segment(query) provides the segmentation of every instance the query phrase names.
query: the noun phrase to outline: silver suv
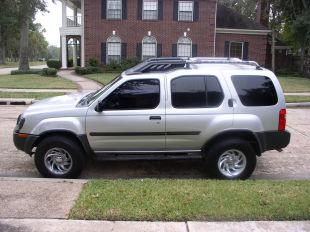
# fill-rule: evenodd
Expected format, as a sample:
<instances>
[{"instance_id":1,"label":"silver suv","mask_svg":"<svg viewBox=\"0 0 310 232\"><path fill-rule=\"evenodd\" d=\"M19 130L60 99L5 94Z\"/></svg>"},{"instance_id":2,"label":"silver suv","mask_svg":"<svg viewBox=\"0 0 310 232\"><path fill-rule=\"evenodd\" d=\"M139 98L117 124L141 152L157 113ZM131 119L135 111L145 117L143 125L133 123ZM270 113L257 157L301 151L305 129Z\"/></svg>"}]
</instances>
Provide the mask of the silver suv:
<instances>
[{"instance_id":1,"label":"silver suv","mask_svg":"<svg viewBox=\"0 0 310 232\"><path fill-rule=\"evenodd\" d=\"M148 60L125 72L103 88L93 93L79 93L47 99L32 105L18 118L14 134L15 147L31 155L35 154L34 158L37 169L44 177L67 178L77 178L90 157L107 160L124 159L184 159L199 158L206 162L206 169L217 178L226 179L247 179L256 167L256 157L269 150L280 150L289 144L291 134L285 130L286 122L286 110L285 99L279 82L272 72L261 67L254 62L223 58L160 58Z\"/></svg>"}]
</instances>

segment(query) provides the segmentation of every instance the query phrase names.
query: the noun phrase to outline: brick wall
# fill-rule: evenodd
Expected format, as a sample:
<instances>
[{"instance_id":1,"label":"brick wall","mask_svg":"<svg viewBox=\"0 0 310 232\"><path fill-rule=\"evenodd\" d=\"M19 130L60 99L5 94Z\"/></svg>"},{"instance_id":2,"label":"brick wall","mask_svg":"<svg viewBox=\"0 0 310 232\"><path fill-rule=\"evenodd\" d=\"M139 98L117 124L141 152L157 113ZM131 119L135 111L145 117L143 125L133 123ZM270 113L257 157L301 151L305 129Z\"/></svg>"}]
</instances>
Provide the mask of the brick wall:
<instances>
[{"instance_id":1,"label":"brick wall","mask_svg":"<svg viewBox=\"0 0 310 232\"><path fill-rule=\"evenodd\" d=\"M107 38L112 35L112 30L116 31L116 35L120 37L123 43L127 43L127 57L136 57L136 47L137 43L141 43L143 38L151 31L152 35L157 39L158 44L162 44L162 56L172 56L172 44L176 44L179 37L183 36L183 32L187 32L188 37L191 39L193 44L198 44L197 56L213 56L214 50L215 16L215 10L216 0L199 0L199 18L198 22L183 22L173 21L173 0L164 0L163 15L163 20L157 21L147 21L137 20L138 0L127 0L127 20L107 20L101 19L101 0L85 0L85 57L86 61L90 58L94 57L101 61L101 43L106 42Z\"/></svg>"},{"instance_id":2,"label":"brick wall","mask_svg":"<svg viewBox=\"0 0 310 232\"><path fill-rule=\"evenodd\" d=\"M220 57L224 57L225 45L225 41L247 42L249 43L249 50L248 52L249 60L253 60L259 63L260 65L265 66L266 60L267 37L266 35L250 35L228 34L221 34L217 33L216 38L216 56Z\"/></svg>"}]
</instances>

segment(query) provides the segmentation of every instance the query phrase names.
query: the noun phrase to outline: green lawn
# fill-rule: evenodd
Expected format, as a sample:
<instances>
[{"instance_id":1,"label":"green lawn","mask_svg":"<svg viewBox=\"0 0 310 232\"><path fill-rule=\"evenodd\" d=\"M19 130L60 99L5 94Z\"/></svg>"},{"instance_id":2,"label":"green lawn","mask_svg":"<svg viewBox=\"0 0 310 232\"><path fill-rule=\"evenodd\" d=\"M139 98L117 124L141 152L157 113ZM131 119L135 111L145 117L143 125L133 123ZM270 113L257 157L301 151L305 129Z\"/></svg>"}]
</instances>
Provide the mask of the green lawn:
<instances>
[{"instance_id":1,"label":"green lawn","mask_svg":"<svg viewBox=\"0 0 310 232\"><path fill-rule=\"evenodd\" d=\"M15 88L22 89L20 88L33 89L76 89L77 85L73 82L62 78L56 77L44 77L39 75L33 74L28 74L26 75L0 75L0 88Z\"/></svg>"},{"instance_id":2,"label":"green lawn","mask_svg":"<svg viewBox=\"0 0 310 232\"><path fill-rule=\"evenodd\" d=\"M21 92L23 93L17 92L0 92L0 98L24 98L40 100L42 99L57 96L64 95L67 93L55 92L38 93L36 92Z\"/></svg>"},{"instance_id":3,"label":"green lawn","mask_svg":"<svg viewBox=\"0 0 310 232\"><path fill-rule=\"evenodd\" d=\"M19 62L7 62L6 64L2 64L1 63L0 68L12 68L17 67L19 66ZM38 61L32 61L31 63L30 61L30 66L42 65L46 65L46 62Z\"/></svg>"},{"instance_id":4,"label":"green lawn","mask_svg":"<svg viewBox=\"0 0 310 232\"><path fill-rule=\"evenodd\" d=\"M299 77L278 77L284 92L310 92L310 79Z\"/></svg>"},{"instance_id":5,"label":"green lawn","mask_svg":"<svg viewBox=\"0 0 310 232\"><path fill-rule=\"evenodd\" d=\"M108 84L111 81L115 78L121 74L115 73L99 73L97 74L93 74L85 75L84 77L94 80L104 85Z\"/></svg>"},{"instance_id":6,"label":"green lawn","mask_svg":"<svg viewBox=\"0 0 310 232\"><path fill-rule=\"evenodd\" d=\"M286 102L289 103L304 102L310 102L310 96L285 96Z\"/></svg>"},{"instance_id":7,"label":"green lawn","mask_svg":"<svg viewBox=\"0 0 310 232\"><path fill-rule=\"evenodd\" d=\"M226 221L235 220L310 220L310 181L228 181L206 180L176 180L136 179L134 180L101 180L91 181L85 185L83 190L71 211L69 216L71 219L104 220L171 221L206 220Z\"/></svg>"}]
</instances>

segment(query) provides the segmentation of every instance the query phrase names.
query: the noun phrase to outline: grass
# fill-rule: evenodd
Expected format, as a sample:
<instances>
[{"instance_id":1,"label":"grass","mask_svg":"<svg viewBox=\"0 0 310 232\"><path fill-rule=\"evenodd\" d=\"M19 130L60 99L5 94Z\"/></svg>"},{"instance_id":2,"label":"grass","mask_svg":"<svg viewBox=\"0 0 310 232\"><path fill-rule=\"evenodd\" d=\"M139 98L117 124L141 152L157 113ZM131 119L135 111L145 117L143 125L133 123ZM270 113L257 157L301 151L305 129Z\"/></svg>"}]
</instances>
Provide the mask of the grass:
<instances>
[{"instance_id":1,"label":"grass","mask_svg":"<svg viewBox=\"0 0 310 232\"><path fill-rule=\"evenodd\" d=\"M1 68L14 68L19 66L19 62L6 62L5 64L1 64L0 67ZM42 65L46 65L46 62L40 61L33 61L28 63L30 63L30 66Z\"/></svg>"},{"instance_id":2,"label":"grass","mask_svg":"<svg viewBox=\"0 0 310 232\"><path fill-rule=\"evenodd\" d=\"M52 77L44 77L39 75L33 74L26 74L24 75L0 75L0 88L12 88L23 89L21 88L30 89L76 89L77 85L73 82L62 78Z\"/></svg>"},{"instance_id":3,"label":"grass","mask_svg":"<svg viewBox=\"0 0 310 232\"><path fill-rule=\"evenodd\" d=\"M84 77L91 79L100 83L104 85L108 84L110 82L118 76L121 74L115 73L99 73L97 74L93 74L85 75Z\"/></svg>"},{"instance_id":4,"label":"grass","mask_svg":"<svg viewBox=\"0 0 310 232\"><path fill-rule=\"evenodd\" d=\"M24 98L40 100L43 99L56 96L64 95L67 93L57 92L46 92L42 93L32 92L0 92L0 98Z\"/></svg>"},{"instance_id":5,"label":"grass","mask_svg":"<svg viewBox=\"0 0 310 232\"><path fill-rule=\"evenodd\" d=\"M86 184L70 214L70 219L105 220L172 221L205 220L227 221L234 220L310 220L310 181L227 181L205 180L175 180L137 179L135 180L101 180L91 181Z\"/></svg>"},{"instance_id":6,"label":"grass","mask_svg":"<svg viewBox=\"0 0 310 232\"><path fill-rule=\"evenodd\" d=\"M291 77L287 76L289 77L278 77L279 80L283 89L283 91L288 93L291 92L310 92L310 79L299 77Z\"/></svg>"},{"instance_id":7,"label":"grass","mask_svg":"<svg viewBox=\"0 0 310 232\"><path fill-rule=\"evenodd\" d=\"M310 102L310 96L285 96L286 102L289 103L304 102Z\"/></svg>"}]
</instances>

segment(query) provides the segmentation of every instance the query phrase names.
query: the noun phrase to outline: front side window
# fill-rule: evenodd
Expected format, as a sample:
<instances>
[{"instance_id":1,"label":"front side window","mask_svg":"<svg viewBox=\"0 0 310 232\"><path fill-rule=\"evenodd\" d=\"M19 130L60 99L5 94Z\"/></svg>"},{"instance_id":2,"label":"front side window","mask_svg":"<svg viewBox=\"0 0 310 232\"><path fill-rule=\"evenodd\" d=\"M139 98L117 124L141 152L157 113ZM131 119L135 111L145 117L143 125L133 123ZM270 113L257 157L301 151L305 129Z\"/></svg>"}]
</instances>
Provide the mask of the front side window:
<instances>
[{"instance_id":1,"label":"front side window","mask_svg":"<svg viewBox=\"0 0 310 232\"><path fill-rule=\"evenodd\" d=\"M142 42L142 60L148 60L146 59L157 57L157 42L155 38L151 36L148 36L144 38Z\"/></svg>"},{"instance_id":2,"label":"front side window","mask_svg":"<svg viewBox=\"0 0 310 232\"><path fill-rule=\"evenodd\" d=\"M234 58L244 59L243 58L243 43L241 42L230 42L229 55L229 57Z\"/></svg>"},{"instance_id":3,"label":"front side window","mask_svg":"<svg viewBox=\"0 0 310 232\"><path fill-rule=\"evenodd\" d=\"M219 106L222 102L224 96L220 84L215 76L183 76L172 80L171 85L172 103L173 107L178 108L210 108Z\"/></svg>"},{"instance_id":4,"label":"front side window","mask_svg":"<svg viewBox=\"0 0 310 232\"><path fill-rule=\"evenodd\" d=\"M193 21L193 1L179 1L178 10L178 20L181 21Z\"/></svg>"},{"instance_id":5,"label":"front side window","mask_svg":"<svg viewBox=\"0 0 310 232\"><path fill-rule=\"evenodd\" d=\"M191 57L192 55L192 41L187 37L180 37L177 44L177 56L180 57L185 57L183 58Z\"/></svg>"},{"instance_id":6,"label":"front side window","mask_svg":"<svg viewBox=\"0 0 310 232\"><path fill-rule=\"evenodd\" d=\"M157 20L158 18L158 0L143 0L143 20Z\"/></svg>"},{"instance_id":7,"label":"front side window","mask_svg":"<svg viewBox=\"0 0 310 232\"><path fill-rule=\"evenodd\" d=\"M143 80L134 80L128 81L123 84L111 93L108 97L104 99L104 110L134 110L151 109L155 109L159 105L160 99L160 83L158 79L147 79Z\"/></svg>"},{"instance_id":8,"label":"front side window","mask_svg":"<svg viewBox=\"0 0 310 232\"><path fill-rule=\"evenodd\" d=\"M271 106L277 104L278 100L277 93L273 84L270 78L263 76L240 75L235 75L237 76L232 76L232 81L240 99L243 105L248 106Z\"/></svg>"},{"instance_id":9,"label":"front side window","mask_svg":"<svg viewBox=\"0 0 310 232\"><path fill-rule=\"evenodd\" d=\"M112 62L120 62L121 60L121 39L117 36L112 36L107 39L107 64L111 63Z\"/></svg>"},{"instance_id":10,"label":"front side window","mask_svg":"<svg viewBox=\"0 0 310 232\"><path fill-rule=\"evenodd\" d=\"M122 0L107 0L107 19L122 19Z\"/></svg>"}]
</instances>

